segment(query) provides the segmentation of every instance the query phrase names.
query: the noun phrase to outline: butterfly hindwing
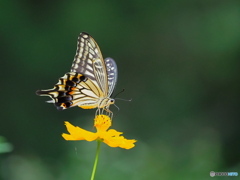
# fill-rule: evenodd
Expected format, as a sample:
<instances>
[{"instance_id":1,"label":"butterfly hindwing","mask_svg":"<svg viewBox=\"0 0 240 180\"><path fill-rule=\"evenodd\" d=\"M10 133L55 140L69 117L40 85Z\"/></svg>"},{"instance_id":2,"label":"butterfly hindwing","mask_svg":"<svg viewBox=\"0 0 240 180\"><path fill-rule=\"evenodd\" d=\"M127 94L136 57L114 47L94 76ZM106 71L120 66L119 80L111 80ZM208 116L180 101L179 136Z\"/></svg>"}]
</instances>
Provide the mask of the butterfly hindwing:
<instances>
[{"instance_id":1,"label":"butterfly hindwing","mask_svg":"<svg viewBox=\"0 0 240 180\"><path fill-rule=\"evenodd\" d=\"M54 88L46 90L40 90L36 92L37 94L38 95L51 97L52 100L46 102L53 103L54 103L58 110L61 110L76 106L88 106L93 108L97 107L97 103L98 99L102 96L102 92L98 89L92 81L83 75L78 73L70 72L71 73L67 73L62 77L60 78L58 82L54 87Z\"/></svg>"},{"instance_id":2,"label":"butterfly hindwing","mask_svg":"<svg viewBox=\"0 0 240 180\"><path fill-rule=\"evenodd\" d=\"M118 74L116 62L111 58L107 57L109 58L106 58L104 59L107 71L108 87L108 95L111 96L114 90L115 86L117 82L117 76Z\"/></svg>"}]
</instances>

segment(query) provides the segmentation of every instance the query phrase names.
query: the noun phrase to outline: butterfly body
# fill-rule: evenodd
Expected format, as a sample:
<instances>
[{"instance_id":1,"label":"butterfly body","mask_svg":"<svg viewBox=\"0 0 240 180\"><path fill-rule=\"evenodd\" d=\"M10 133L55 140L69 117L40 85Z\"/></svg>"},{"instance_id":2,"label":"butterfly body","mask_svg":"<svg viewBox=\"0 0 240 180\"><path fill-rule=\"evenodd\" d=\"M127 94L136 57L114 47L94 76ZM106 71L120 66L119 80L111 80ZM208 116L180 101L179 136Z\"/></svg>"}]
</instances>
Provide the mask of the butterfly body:
<instances>
[{"instance_id":1,"label":"butterfly body","mask_svg":"<svg viewBox=\"0 0 240 180\"><path fill-rule=\"evenodd\" d=\"M71 68L71 72L66 73L63 77L61 77L56 85L52 89L42 90L38 90L36 93L41 96L48 96L52 99L46 102L53 103L60 110L67 109L71 107L78 106L84 109L91 109L95 108L102 109L109 111L109 106L114 103L114 99L111 98L117 79L117 67L115 62L112 58L107 58L103 60L100 49L97 44L91 36L86 33L82 33L79 35L78 42L77 51Z\"/></svg>"}]
</instances>

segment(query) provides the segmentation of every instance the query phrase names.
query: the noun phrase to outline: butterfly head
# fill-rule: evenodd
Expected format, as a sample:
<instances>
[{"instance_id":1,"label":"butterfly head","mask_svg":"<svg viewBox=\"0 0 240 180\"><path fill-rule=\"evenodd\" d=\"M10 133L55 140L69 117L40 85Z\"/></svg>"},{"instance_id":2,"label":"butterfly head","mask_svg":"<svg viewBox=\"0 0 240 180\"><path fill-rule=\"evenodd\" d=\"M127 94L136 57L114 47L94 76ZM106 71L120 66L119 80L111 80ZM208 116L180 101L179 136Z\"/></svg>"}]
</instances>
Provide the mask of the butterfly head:
<instances>
[{"instance_id":1,"label":"butterfly head","mask_svg":"<svg viewBox=\"0 0 240 180\"><path fill-rule=\"evenodd\" d=\"M97 107L102 108L107 108L108 109L110 105L114 104L115 102L115 100L111 98L103 98L105 99L101 99L103 100L99 102L99 106Z\"/></svg>"},{"instance_id":2,"label":"butterfly head","mask_svg":"<svg viewBox=\"0 0 240 180\"><path fill-rule=\"evenodd\" d=\"M110 105L115 103L115 99L109 98L109 103Z\"/></svg>"}]
</instances>

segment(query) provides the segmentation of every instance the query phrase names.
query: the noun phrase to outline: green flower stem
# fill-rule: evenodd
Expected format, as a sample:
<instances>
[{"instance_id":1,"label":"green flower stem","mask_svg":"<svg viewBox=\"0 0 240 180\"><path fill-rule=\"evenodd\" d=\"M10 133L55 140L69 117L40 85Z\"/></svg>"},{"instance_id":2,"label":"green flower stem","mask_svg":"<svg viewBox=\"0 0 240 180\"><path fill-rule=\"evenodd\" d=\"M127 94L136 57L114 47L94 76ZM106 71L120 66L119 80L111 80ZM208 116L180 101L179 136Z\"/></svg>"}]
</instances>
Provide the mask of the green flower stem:
<instances>
[{"instance_id":1,"label":"green flower stem","mask_svg":"<svg viewBox=\"0 0 240 180\"><path fill-rule=\"evenodd\" d=\"M96 169L98 162L100 150L100 146L102 141L98 140L97 143L97 148L96 155L93 168L91 178L91 180L94 180L94 176L95 176Z\"/></svg>"}]
</instances>

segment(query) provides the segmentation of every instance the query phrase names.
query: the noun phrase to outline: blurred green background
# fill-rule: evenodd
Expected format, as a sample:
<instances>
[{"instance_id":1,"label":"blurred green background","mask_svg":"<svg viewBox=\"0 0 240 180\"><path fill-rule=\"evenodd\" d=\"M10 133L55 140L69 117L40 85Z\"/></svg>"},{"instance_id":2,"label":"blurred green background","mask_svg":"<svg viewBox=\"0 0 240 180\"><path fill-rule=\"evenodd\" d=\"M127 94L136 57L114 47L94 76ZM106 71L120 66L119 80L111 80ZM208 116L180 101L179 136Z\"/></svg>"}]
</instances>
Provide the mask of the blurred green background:
<instances>
[{"instance_id":1,"label":"blurred green background","mask_svg":"<svg viewBox=\"0 0 240 180\"><path fill-rule=\"evenodd\" d=\"M85 31L92 35L99 45L104 57L112 57L116 60L119 71L119 78L115 93L120 92L124 87L125 91L117 97L127 99L133 98L132 102L128 102L117 100L116 105L120 108L119 112L113 105L111 109L114 113L113 128L123 132L126 138L138 140L136 147L130 150L109 147L104 144L101 148L101 154L95 180L116 179L142 180L155 179L167 180L184 179L195 180L210 179L209 172L240 172L240 120L239 102L240 28L240 0L224 0L122 1L32 1L28 0L16 1L1 1L0 7L1 97L2 101L1 105L0 148L0 180L85 180L90 178L97 142L69 142L62 139L61 133L66 132L63 121L69 121L73 124L94 131L92 124L95 110L84 110L77 107L58 112L53 105L43 102L49 98L35 96L35 90L52 88L59 78L69 71L76 49L77 38L80 32ZM230 177L213 177L220 180L230 179Z\"/></svg>"}]
</instances>

